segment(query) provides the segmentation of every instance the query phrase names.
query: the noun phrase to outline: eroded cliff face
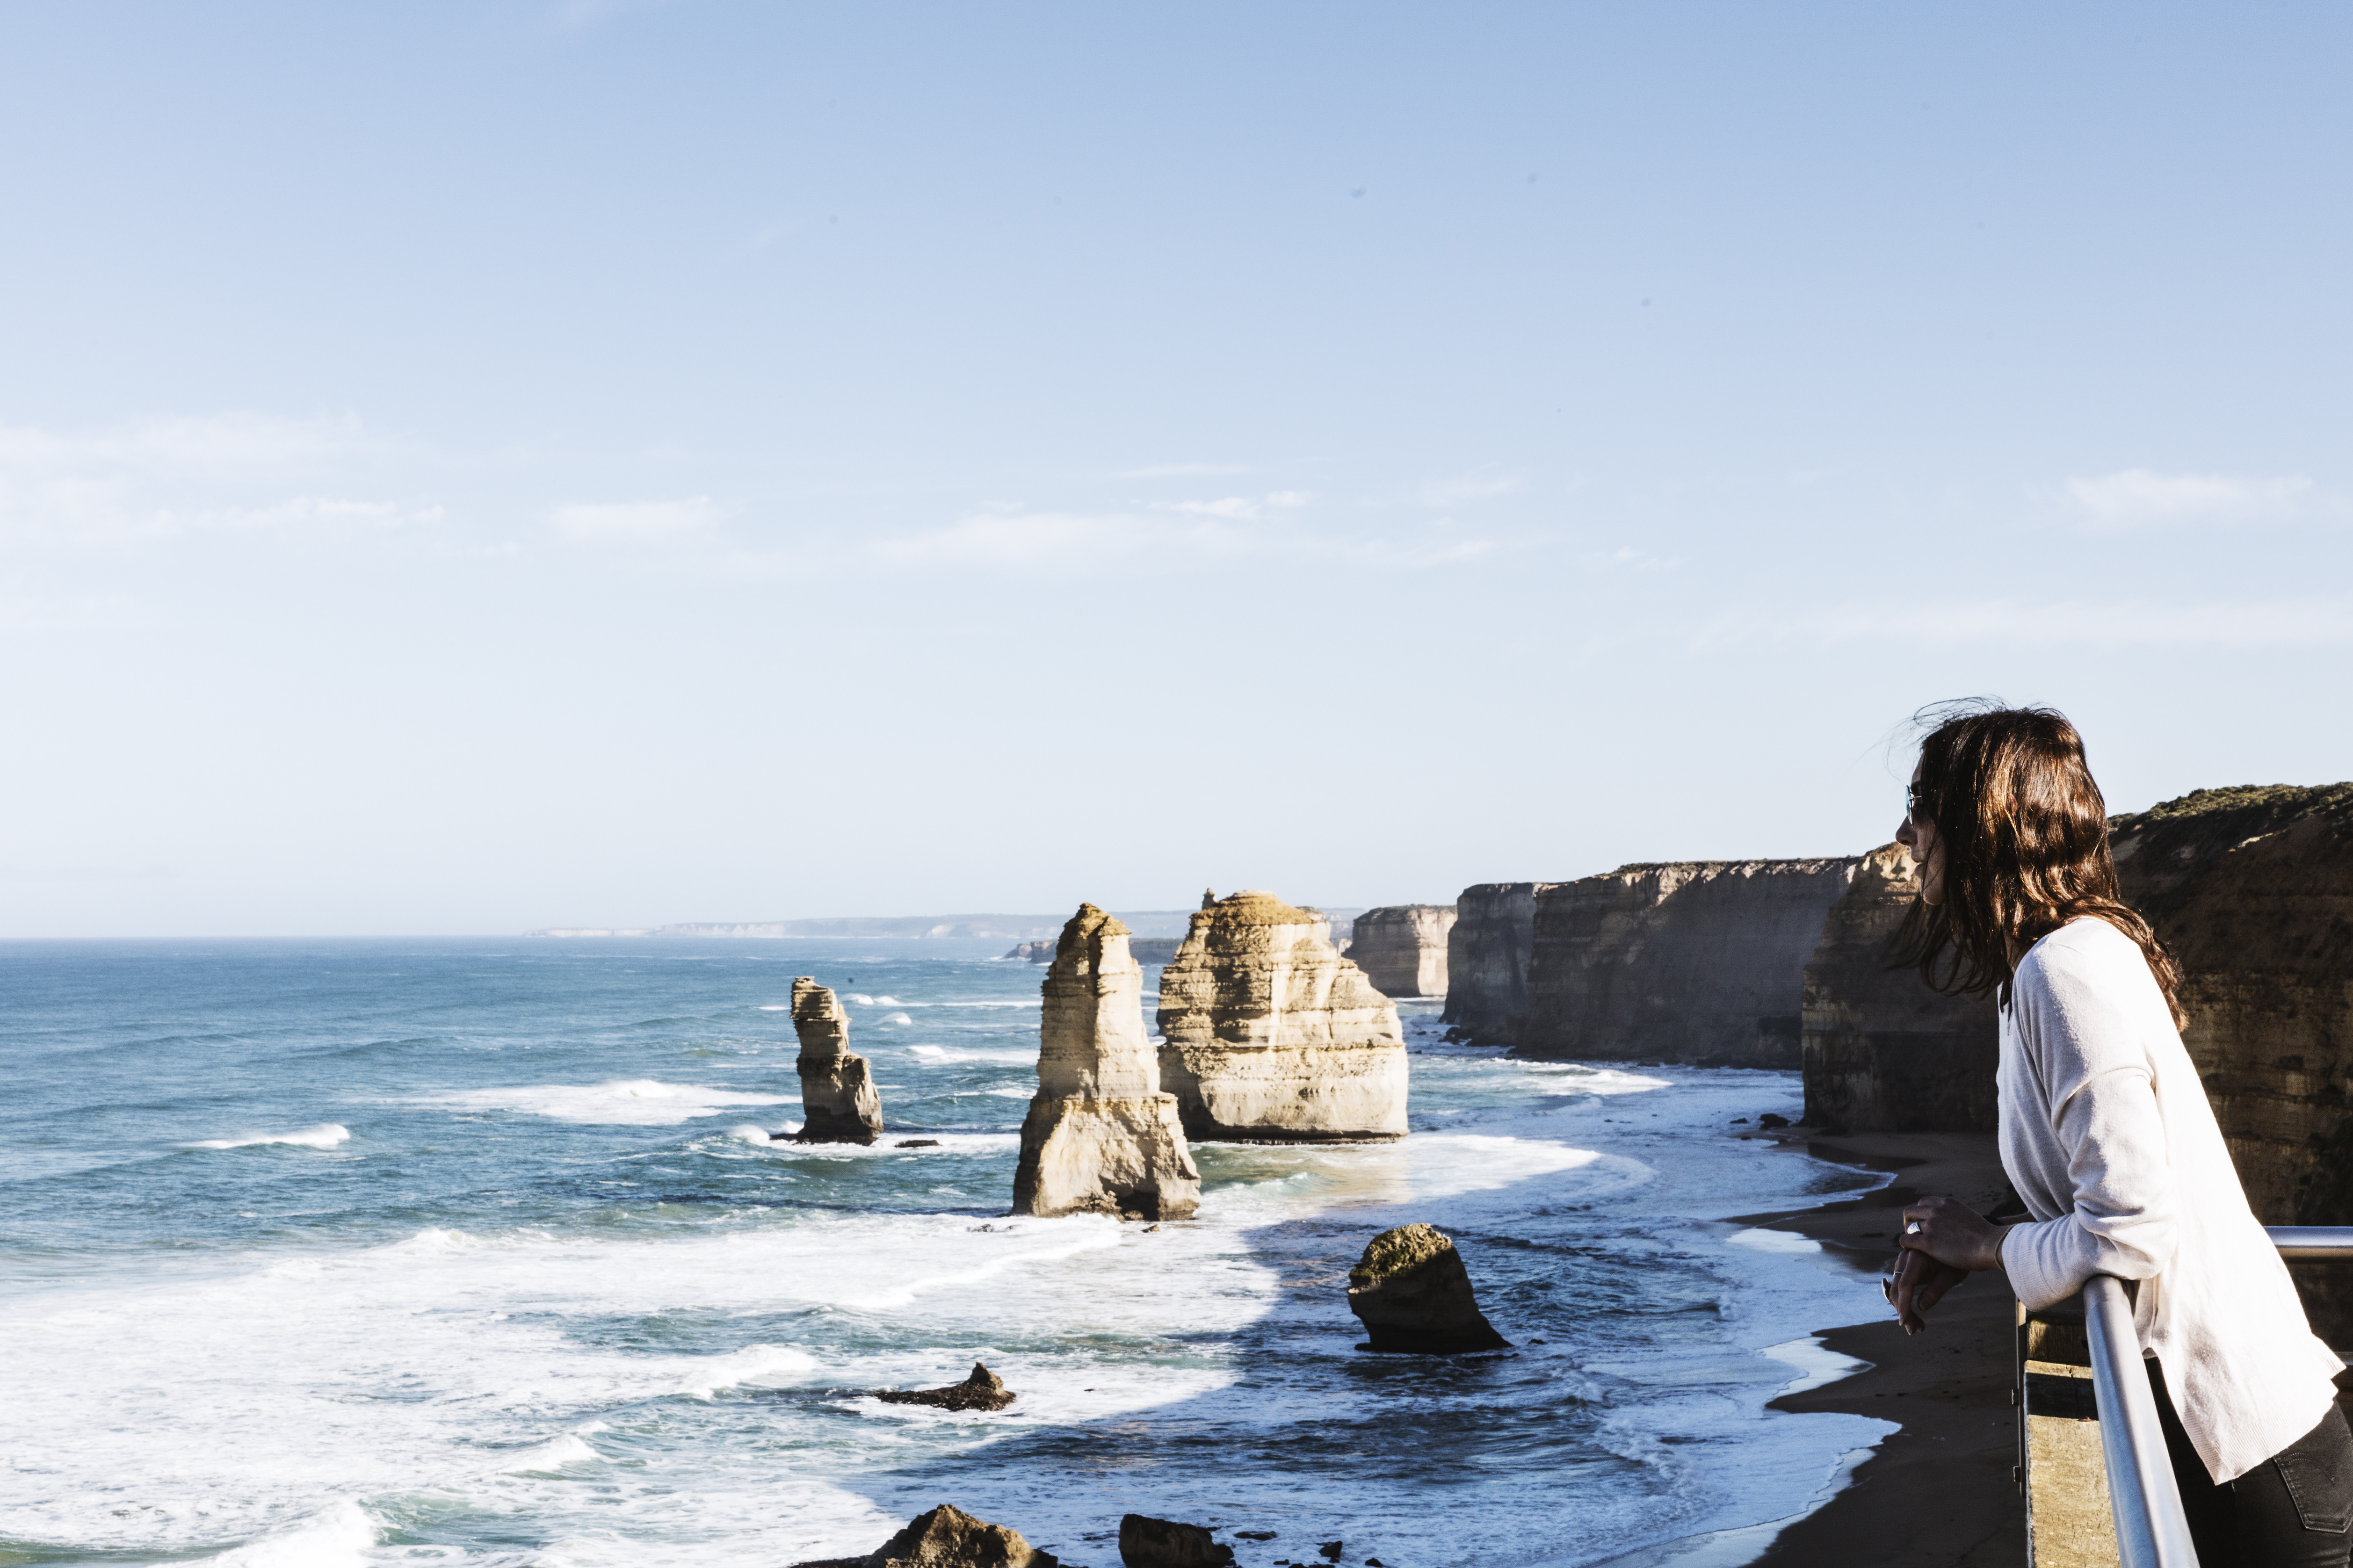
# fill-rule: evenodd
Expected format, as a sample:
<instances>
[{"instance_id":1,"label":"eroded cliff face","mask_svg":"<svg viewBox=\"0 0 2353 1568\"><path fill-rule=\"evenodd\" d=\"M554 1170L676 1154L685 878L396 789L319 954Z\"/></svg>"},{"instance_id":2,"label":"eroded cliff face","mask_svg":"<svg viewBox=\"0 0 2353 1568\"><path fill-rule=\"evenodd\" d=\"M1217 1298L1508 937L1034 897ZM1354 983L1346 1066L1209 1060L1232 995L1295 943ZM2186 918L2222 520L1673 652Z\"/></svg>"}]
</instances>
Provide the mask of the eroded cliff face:
<instances>
[{"instance_id":1,"label":"eroded cliff face","mask_svg":"<svg viewBox=\"0 0 2353 1568\"><path fill-rule=\"evenodd\" d=\"M1996 1125L1997 1014L1992 997L1948 998L1928 990L1915 969L1887 969L1892 941L1918 892L1910 856L1891 843L1863 856L1845 893L1831 906L1803 975L1802 1047L1807 1121L1835 1130L1920 1131L1991 1131Z\"/></svg>"},{"instance_id":2,"label":"eroded cliff face","mask_svg":"<svg viewBox=\"0 0 2353 1568\"><path fill-rule=\"evenodd\" d=\"M790 1012L800 1047L797 1066L803 1093L804 1124L795 1142L872 1143L883 1131L879 1098L867 1060L847 1050L848 1019L832 991L807 976L794 980Z\"/></svg>"},{"instance_id":3,"label":"eroded cliff face","mask_svg":"<svg viewBox=\"0 0 2353 1568\"><path fill-rule=\"evenodd\" d=\"M1355 917L1352 943L1342 950L1365 973L1375 988L1390 997L1441 997L1448 994L1448 940L1457 916L1452 905L1407 905L1377 907Z\"/></svg>"},{"instance_id":4,"label":"eroded cliff face","mask_svg":"<svg viewBox=\"0 0 2353 1568\"><path fill-rule=\"evenodd\" d=\"M1160 1062L1142 1020L1141 969L1130 952L1127 927L1090 903L1066 923L1044 984L1038 1090L1023 1125L1012 1212L1040 1216L1086 1212L1155 1219L1186 1217L1198 1208L1201 1182L1187 1150L1176 1097L1162 1091Z\"/></svg>"},{"instance_id":5,"label":"eroded cliff face","mask_svg":"<svg viewBox=\"0 0 2353 1568\"><path fill-rule=\"evenodd\" d=\"M1846 892L1860 858L1640 864L1549 888L1535 899L1526 1015L1515 1029L1514 1054L1555 1059L1645 1059L1691 1064L1784 1068L1799 1067L1804 971L1831 906Z\"/></svg>"},{"instance_id":6,"label":"eroded cliff face","mask_svg":"<svg viewBox=\"0 0 2353 1568\"><path fill-rule=\"evenodd\" d=\"M2205 790L2111 822L2112 847L2124 895L2152 924L2183 973L2184 1035L2256 1214L2268 1224L2353 1224L2353 1126L2346 1113L2353 1076L2353 783L2326 786L2248 786Z\"/></svg>"},{"instance_id":7,"label":"eroded cliff face","mask_svg":"<svg viewBox=\"0 0 2353 1568\"><path fill-rule=\"evenodd\" d=\"M1504 1043L1506 1030L1527 1011L1527 975L1534 938L1536 897L1559 884L1540 881L1474 885L1462 890L1456 903L1457 920L1449 931L1446 1004L1441 1019L1480 1043Z\"/></svg>"},{"instance_id":8,"label":"eroded cliff face","mask_svg":"<svg viewBox=\"0 0 2353 1568\"><path fill-rule=\"evenodd\" d=\"M1311 1142L1400 1137L1407 1131L1408 1061L1396 1008L1324 935L1321 919L1265 892L1245 889L1196 912L1185 942L1161 973L1158 1014L1161 1084L1177 1098L1187 1135L1198 1141Z\"/></svg>"}]
</instances>

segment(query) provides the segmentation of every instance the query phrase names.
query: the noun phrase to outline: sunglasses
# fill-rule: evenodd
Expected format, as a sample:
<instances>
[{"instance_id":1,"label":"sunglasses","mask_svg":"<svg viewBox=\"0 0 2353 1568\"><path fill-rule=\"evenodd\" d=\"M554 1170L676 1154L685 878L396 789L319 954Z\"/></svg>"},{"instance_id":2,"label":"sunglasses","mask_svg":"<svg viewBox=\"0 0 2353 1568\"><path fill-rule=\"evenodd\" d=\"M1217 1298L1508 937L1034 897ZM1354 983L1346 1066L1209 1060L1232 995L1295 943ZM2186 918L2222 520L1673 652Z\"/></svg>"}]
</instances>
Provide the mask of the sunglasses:
<instances>
[{"instance_id":1,"label":"sunglasses","mask_svg":"<svg viewBox=\"0 0 2353 1568\"><path fill-rule=\"evenodd\" d=\"M1918 783L1913 783L1906 785L1905 820L1910 823L1927 823L1930 819L1933 799L1931 794Z\"/></svg>"}]
</instances>

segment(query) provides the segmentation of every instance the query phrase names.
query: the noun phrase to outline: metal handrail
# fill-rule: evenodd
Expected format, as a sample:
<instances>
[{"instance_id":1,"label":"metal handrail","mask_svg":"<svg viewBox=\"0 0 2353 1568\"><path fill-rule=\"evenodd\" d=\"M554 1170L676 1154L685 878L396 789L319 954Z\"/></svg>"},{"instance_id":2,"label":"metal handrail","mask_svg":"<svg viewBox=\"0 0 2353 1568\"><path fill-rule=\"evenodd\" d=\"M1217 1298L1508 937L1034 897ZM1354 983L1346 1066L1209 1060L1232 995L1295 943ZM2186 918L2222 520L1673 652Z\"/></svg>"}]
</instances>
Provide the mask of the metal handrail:
<instances>
[{"instance_id":1,"label":"metal handrail","mask_svg":"<svg viewBox=\"0 0 2353 1568\"><path fill-rule=\"evenodd\" d=\"M2267 1233L2284 1258L2304 1259L2353 1257L2353 1226L2266 1226Z\"/></svg>"},{"instance_id":2,"label":"metal handrail","mask_svg":"<svg viewBox=\"0 0 2353 1568\"><path fill-rule=\"evenodd\" d=\"M2196 1568L2198 1561L2142 1356L2131 1303L2122 1280L2098 1274L2087 1281L2083 1290L2088 1343L2121 1568Z\"/></svg>"},{"instance_id":3,"label":"metal handrail","mask_svg":"<svg viewBox=\"0 0 2353 1568\"><path fill-rule=\"evenodd\" d=\"M2123 1281L2102 1274L2088 1280L2083 1293L2097 1406L2102 1415L2102 1440L2120 1560L2124 1568L2197 1568L2198 1560L2141 1355L2131 1300ZM2353 1226L2272 1226L2265 1231L2284 1259L2353 1258Z\"/></svg>"}]
</instances>

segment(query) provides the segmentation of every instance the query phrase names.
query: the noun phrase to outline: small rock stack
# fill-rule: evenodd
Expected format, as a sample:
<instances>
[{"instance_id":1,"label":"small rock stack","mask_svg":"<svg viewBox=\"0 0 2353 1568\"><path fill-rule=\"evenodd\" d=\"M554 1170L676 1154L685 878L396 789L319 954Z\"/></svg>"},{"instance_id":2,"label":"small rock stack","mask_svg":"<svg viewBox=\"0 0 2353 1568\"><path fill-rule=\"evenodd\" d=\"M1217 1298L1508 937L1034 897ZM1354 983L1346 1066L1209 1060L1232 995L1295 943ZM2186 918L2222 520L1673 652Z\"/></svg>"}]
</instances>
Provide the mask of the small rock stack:
<instances>
[{"instance_id":1,"label":"small rock stack","mask_svg":"<svg viewBox=\"0 0 2353 1568\"><path fill-rule=\"evenodd\" d=\"M1383 1232L1371 1241L1349 1276L1348 1304L1366 1328L1372 1351L1445 1354L1509 1348L1478 1308L1466 1268L1451 1238L1427 1224L1415 1224Z\"/></svg>"},{"instance_id":2,"label":"small rock stack","mask_svg":"<svg viewBox=\"0 0 2353 1568\"><path fill-rule=\"evenodd\" d=\"M1199 1205L1200 1180L1187 1148L1175 1097L1161 1091L1160 1065L1142 1022L1140 967L1129 952L1127 927L1092 904L1083 904L1063 931L1043 987L1038 1089L1023 1125L1012 1212L1044 1216L1084 1212L1156 1220L1188 1217Z\"/></svg>"},{"instance_id":3,"label":"small rock stack","mask_svg":"<svg viewBox=\"0 0 2353 1568\"><path fill-rule=\"evenodd\" d=\"M803 1094L804 1124L794 1142L873 1143L883 1131L879 1099L867 1060L847 1050L848 1019L832 991L809 977L798 977L793 984L791 1015L800 1047L797 1066Z\"/></svg>"}]
</instances>

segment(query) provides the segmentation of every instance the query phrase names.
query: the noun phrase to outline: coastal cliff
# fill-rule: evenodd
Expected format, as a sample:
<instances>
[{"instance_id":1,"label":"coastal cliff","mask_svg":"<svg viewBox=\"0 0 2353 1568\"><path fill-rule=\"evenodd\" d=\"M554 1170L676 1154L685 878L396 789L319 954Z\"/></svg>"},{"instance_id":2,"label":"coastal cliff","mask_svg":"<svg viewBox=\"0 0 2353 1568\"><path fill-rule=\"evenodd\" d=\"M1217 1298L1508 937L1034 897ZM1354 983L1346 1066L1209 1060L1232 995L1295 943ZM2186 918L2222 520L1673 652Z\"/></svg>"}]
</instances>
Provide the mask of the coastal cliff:
<instances>
[{"instance_id":1,"label":"coastal cliff","mask_svg":"<svg viewBox=\"0 0 2353 1568\"><path fill-rule=\"evenodd\" d=\"M1375 988L1390 997L1439 997L1448 994L1448 938L1456 921L1456 909L1447 905L1403 905L1375 908L1355 917L1352 942L1341 950L1363 971Z\"/></svg>"},{"instance_id":2,"label":"coastal cliff","mask_svg":"<svg viewBox=\"0 0 2353 1568\"><path fill-rule=\"evenodd\" d=\"M1525 1017L1514 1029L1514 1055L1552 1059L1647 1059L1701 1065L1786 1068L1799 1067L1804 971L1831 909L1847 890L1860 858L1638 864L1549 888L1536 897Z\"/></svg>"},{"instance_id":3,"label":"coastal cliff","mask_svg":"<svg viewBox=\"0 0 2353 1568\"><path fill-rule=\"evenodd\" d=\"M1127 927L1087 903L1065 926L1043 986L1038 1092L1023 1124L1012 1212L1042 1216L1083 1212L1155 1219L1188 1217L1198 1208L1201 1183L1187 1147L1176 1098L1160 1090L1160 1064L1143 1024L1140 967L1129 952Z\"/></svg>"},{"instance_id":4,"label":"coastal cliff","mask_svg":"<svg viewBox=\"0 0 2353 1568\"><path fill-rule=\"evenodd\" d=\"M2123 894L2153 925L2182 973L2183 1033L2255 1212L2266 1224L2353 1224L2353 1124L2346 1114L2353 1067L2353 783L2326 786L2244 786L2205 790L2111 821L2111 840Z\"/></svg>"},{"instance_id":5,"label":"coastal cliff","mask_svg":"<svg viewBox=\"0 0 2353 1568\"><path fill-rule=\"evenodd\" d=\"M795 1142L873 1143L883 1130L879 1100L867 1060L847 1050L848 1019L832 991L807 976L795 979L791 994L791 1016L800 1047L797 1065L804 1102L804 1124Z\"/></svg>"},{"instance_id":6,"label":"coastal cliff","mask_svg":"<svg viewBox=\"0 0 2353 1568\"><path fill-rule=\"evenodd\" d=\"M1918 891L1910 856L1891 843L1863 856L1844 895L1831 908L1803 978L1802 1047L1806 1121L1833 1131L1988 1131L1995 1127L1997 1018L1992 997L1950 998L1928 990L1915 970L1887 968L1892 940Z\"/></svg>"},{"instance_id":7,"label":"coastal cliff","mask_svg":"<svg viewBox=\"0 0 2353 1568\"><path fill-rule=\"evenodd\" d=\"M1407 1131L1408 1061L1397 1010L1324 935L1324 920L1263 891L1245 890L1209 903L1193 916L1187 937L1161 973L1159 1005L1161 1086L1177 1098L1186 1134L1198 1141L1306 1142L1401 1137Z\"/></svg>"},{"instance_id":8,"label":"coastal cliff","mask_svg":"<svg viewBox=\"0 0 2353 1568\"><path fill-rule=\"evenodd\" d=\"M1527 970L1533 945L1535 900L1539 895L1559 884L1535 881L1476 885L1464 889L1456 900L1457 920L1449 931L1446 1001L1441 1019L1480 1043L1503 1043L1507 1026L1527 1012Z\"/></svg>"}]
</instances>

